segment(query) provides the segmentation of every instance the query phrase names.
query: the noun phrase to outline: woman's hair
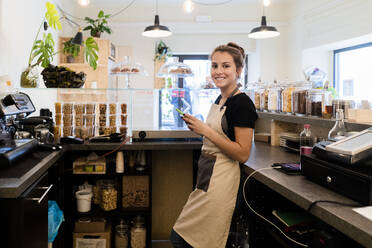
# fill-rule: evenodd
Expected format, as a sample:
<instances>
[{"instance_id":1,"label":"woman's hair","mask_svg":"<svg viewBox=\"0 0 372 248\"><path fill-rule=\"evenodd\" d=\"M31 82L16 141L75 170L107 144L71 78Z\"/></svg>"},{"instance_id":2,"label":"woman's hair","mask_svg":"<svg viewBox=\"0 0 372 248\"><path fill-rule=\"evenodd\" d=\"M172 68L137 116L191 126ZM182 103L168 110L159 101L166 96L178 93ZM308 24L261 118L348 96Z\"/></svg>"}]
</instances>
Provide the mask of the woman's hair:
<instances>
[{"instance_id":1,"label":"woman's hair","mask_svg":"<svg viewBox=\"0 0 372 248\"><path fill-rule=\"evenodd\" d=\"M233 58L235 64L237 68L242 68L244 67L244 63L245 53L243 48L236 44L232 42L230 42L226 45L221 45L215 48L212 53L210 57L211 57L217 52L226 52L230 54Z\"/></svg>"}]
</instances>

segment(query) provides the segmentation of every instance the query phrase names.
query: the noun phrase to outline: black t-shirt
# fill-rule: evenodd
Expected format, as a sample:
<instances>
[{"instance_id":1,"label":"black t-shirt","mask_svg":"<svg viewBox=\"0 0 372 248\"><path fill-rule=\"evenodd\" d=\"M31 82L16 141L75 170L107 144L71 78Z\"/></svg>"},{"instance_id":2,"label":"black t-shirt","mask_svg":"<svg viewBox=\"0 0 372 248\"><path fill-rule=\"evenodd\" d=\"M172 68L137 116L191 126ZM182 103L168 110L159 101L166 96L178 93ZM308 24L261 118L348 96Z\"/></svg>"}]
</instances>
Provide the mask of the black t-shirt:
<instances>
[{"instance_id":1,"label":"black t-shirt","mask_svg":"<svg viewBox=\"0 0 372 248\"><path fill-rule=\"evenodd\" d=\"M226 109L225 114L228 126L228 130L226 135L231 139L229 140L235 141L235 134L234 127L246 127L254 129L255 127L255 122L258 117L256 111L256 109L252 101L249 96L244 93L240 93L228 98L225 103ZM216 99L215 104L219 104L221 99L221 95Z\"/></svg>"}]
</instances>

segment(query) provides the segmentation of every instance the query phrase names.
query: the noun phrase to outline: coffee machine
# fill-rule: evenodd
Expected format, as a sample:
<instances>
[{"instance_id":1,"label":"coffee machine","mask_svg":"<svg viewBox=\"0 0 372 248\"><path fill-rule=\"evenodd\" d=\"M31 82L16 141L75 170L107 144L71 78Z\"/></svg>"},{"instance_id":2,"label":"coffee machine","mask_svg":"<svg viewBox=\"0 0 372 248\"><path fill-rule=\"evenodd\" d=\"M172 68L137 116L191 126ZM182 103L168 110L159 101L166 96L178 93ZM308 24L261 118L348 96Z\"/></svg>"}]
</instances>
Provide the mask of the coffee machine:
<instances>
[{"instance_id":1,"label":"coffee machine","mask_svg":"<svg viewBox=\"0 0 372 248\"><path fill-rule=\"evenodd\" d=\"M20 137L16 135L18 130L21 125L20 122L36 110L30 98L27 94L19 92L19 93L8 94L0 100L0 167L7 166L12 164L19 159L31 151L38 146L38 140L31 137Z\"/></svg>"}]
</instances>

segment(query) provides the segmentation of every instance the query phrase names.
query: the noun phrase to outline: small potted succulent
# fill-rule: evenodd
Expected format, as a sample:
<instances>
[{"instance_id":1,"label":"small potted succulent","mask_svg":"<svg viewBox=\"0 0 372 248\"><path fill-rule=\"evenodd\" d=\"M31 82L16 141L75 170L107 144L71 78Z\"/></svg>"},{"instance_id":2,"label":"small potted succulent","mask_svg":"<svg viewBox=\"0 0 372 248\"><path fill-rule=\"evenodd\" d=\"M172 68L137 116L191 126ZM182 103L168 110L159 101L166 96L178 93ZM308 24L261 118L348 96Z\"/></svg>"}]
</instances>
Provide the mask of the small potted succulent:
<instances>
[{"instance_id":1,"label":"small potted succulent","mask_svg":"<svg viewBox=\"0 0 372 248\"><path fill-rule=\"evenodd\" d=\"M74 63L76 57L79 55L80 51L80 45L72 43L73 38L72 40L72 38L63 43L63 53L66 55L67 63Z\"/></svg>"},{"instance_id":2,"label":"small potted succulent","mask_svg":"<svg viewBox=\"0 0 372 248\"><path fill-rule=\"evenodd\" d=\"M110 18L110 14L105 15L103 11L101 9L98 14L97 19L93 19L88 17L85 17L85 21L89 24L83 30L85 31L90 30L90 35L93 37L100 38L100 35L105 32L109 34L113 33L112 32L111 28L106 24L108 24L107 20Z\"/></svg>"}]
</instances>

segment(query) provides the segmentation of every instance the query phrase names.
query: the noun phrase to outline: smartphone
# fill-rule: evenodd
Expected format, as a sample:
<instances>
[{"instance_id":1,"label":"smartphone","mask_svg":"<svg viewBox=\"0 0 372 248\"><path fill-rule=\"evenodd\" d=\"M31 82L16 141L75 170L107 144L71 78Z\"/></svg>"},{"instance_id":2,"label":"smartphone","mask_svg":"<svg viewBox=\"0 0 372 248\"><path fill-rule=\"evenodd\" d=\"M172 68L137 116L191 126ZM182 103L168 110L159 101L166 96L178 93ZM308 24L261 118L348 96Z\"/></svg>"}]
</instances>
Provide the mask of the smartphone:
<instances>
[{"instance_id":1,"label":"smartphone","mask_svg":"<svg viewBox=\"0 0 372 248\"><path fill-rule=\"evenodd\" d=\"M176 110L182 117L185 113L180 110L181 109L176 108Z\"/></svg>"},{"instance_id":2,"label":"smartphone","mask_svg":"<svg viewBox=\"0 0 372 248\"><path fill-rule=\"evenodd\" d=\"M290 174L300 174L301 172L301 167L299 163L275 163L271 166L280 166L279 170L285 173Z\"/></svg>"}]
</instances>

